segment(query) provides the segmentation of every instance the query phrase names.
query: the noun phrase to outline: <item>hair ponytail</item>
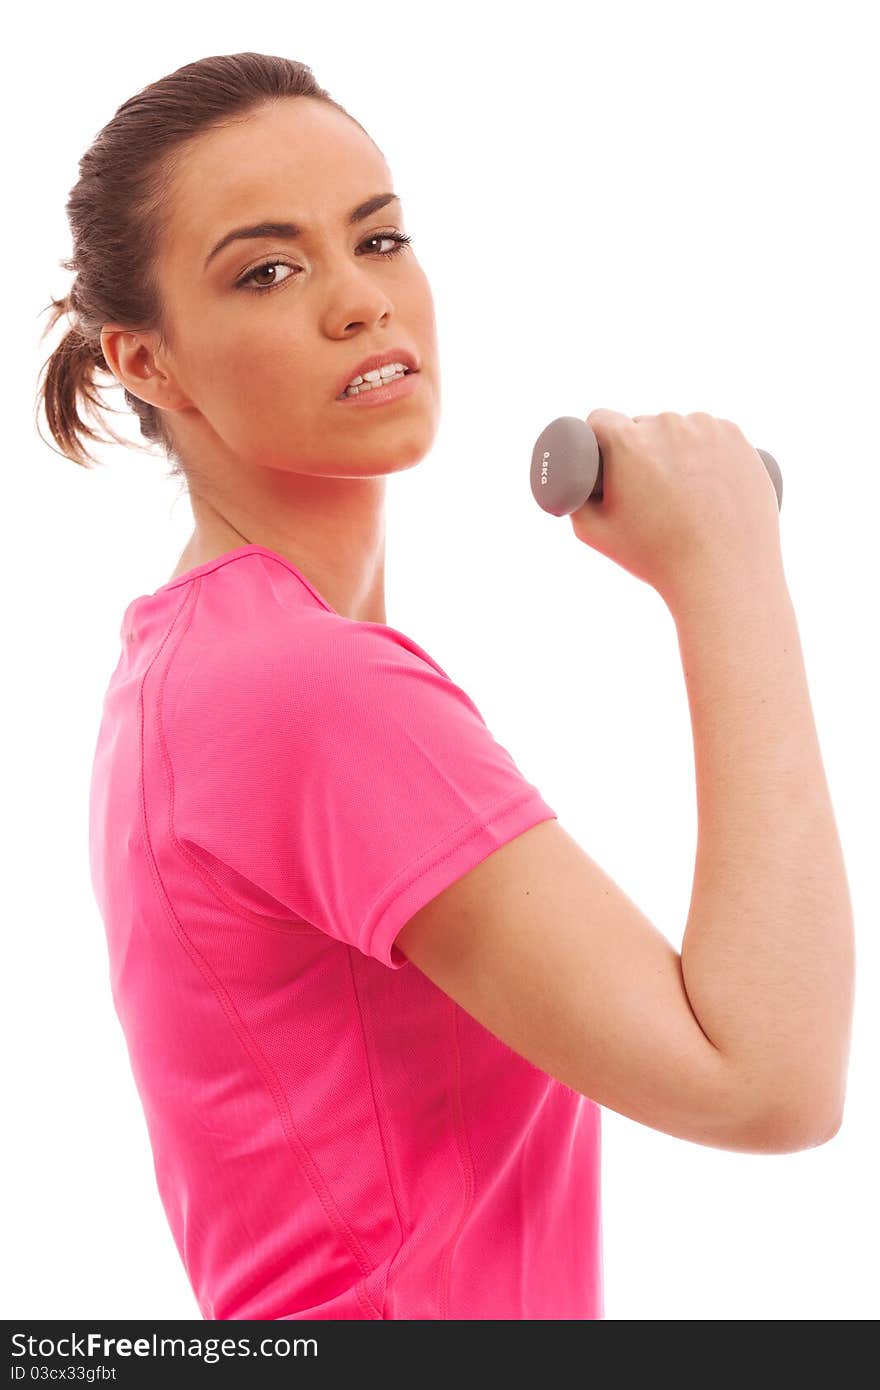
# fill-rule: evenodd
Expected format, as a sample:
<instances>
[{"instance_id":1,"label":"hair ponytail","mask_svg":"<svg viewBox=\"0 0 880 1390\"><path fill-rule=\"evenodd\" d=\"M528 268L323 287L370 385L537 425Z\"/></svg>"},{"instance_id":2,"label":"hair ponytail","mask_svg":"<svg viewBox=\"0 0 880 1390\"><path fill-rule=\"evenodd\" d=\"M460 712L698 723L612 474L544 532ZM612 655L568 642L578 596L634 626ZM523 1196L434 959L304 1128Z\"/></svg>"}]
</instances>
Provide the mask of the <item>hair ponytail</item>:
<instances>
[{"instance_id":1,"label":"hair ponytail","mask_svg":"<svg viewBox=\"0 0 880 1390\"><path fill-rule=\"evenodd\" d=\"M86 421L80 413L80 401L86 412L99 419L102 411L108 408L98 395L98 384L95 379L96 369L108 370L99 339L92 339L74 323L66 332L52 354L43 364L37 405L42 401L49 429L63 455L88 468L93 462L83 445L84 438L96 442L107 442ZM75 290L59 300L53 297L49 306L50 318L42 337L46 335L64 314L73 317L75 313ZM110 432L112 438L119 442L124 442Z\"/></svg>"}]
</instances>

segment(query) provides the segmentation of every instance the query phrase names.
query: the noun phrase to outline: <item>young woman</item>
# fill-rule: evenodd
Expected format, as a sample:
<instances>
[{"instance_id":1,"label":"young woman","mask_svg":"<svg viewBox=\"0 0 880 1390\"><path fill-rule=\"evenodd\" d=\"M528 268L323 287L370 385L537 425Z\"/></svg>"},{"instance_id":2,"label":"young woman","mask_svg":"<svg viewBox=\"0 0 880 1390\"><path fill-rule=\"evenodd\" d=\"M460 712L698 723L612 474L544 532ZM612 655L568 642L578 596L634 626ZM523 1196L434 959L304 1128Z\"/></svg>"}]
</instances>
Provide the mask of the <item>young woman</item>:
<instances>
[{"instance_id":1,"label":"young woman","mask_svg":"<svg viewBox=\"0 0 880 1390\"><path fill-rule=\"evenodd\" d=\"M173 576L126 608L95 754L90 811L91 878L107 930L112 990L148 1125L160 1196L203 1317L221 1319L602 1319L600 1105L690 1142L759 1154L821 1144L838 1130L844 1097L853 974L850 902L780 550L776 496L759 456L733 424L703 415L629 418L601 409L590 416L605 458L605 499L572 515L573 533L659 590L677 621L694 729L700 822L694 889L681 955L565 830L460 687L416 641L385 622L385 478L424 457L438 428L440 377L431 290L409 243L388 165L371 139L297 61L250 53L195 61L126 101L86 153L68 207L74 242L72 291L52 305L71 325L47 364L41 389L51 433L64 454L89 467L79 401L97 410L97 372L118 380L146 438L160 445L188 487L195 527Z\"/></svg>"}]
</instances>

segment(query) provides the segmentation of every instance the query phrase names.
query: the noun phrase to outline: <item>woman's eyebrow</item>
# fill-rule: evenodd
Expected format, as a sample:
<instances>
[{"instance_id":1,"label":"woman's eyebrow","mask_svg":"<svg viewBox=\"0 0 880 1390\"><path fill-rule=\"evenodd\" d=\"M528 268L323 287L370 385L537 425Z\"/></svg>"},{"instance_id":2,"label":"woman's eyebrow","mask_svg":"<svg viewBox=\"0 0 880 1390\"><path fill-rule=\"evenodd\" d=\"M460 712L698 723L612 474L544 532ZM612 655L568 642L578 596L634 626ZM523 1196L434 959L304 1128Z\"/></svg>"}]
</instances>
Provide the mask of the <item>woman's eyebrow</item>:
<instances>
[{"instance_id":1,"label":"woman's eyebrow","mask_svg":"<svg viewBox=\"0 0 880 1390\"><path fill-rule=\"evenodd\" d=\"M212 259L228 244L237 239L256 239L282 236L291 240L301 235L303 229L300 225L290 222L265 220L255 225L234 229L226 233L212 248L205 260L203 270L206 270ZM353 225L366 219L392 201L400 201L396 194L389 192L373 196L353 209L348 216L346 225Z\"/></svg>"}]
</instances>

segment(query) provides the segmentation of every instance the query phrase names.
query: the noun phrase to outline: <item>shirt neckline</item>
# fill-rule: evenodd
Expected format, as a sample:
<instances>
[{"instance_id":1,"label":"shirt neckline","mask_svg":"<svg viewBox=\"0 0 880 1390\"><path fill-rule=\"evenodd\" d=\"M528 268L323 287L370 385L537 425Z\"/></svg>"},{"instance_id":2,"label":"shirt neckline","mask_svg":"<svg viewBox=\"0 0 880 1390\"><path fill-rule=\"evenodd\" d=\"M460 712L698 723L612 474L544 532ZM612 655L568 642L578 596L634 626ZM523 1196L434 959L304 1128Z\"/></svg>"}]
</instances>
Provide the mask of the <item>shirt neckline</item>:
<instances>
[{"instance_id":1,"label":"shirt neckline","mask_svg":"<svg viewBox=\"0 0 880 1390\"><path fill-rule=\"evenodd\" d=\"M261 554L277 561L296 576L325 609L336 616L341 616L298 568L285 557L267 547L257 543L249 543L205 562L185 572L155 589L150 597L156 597L203 576L224 565L249 554Z\"/></svg>"}]
</instances>

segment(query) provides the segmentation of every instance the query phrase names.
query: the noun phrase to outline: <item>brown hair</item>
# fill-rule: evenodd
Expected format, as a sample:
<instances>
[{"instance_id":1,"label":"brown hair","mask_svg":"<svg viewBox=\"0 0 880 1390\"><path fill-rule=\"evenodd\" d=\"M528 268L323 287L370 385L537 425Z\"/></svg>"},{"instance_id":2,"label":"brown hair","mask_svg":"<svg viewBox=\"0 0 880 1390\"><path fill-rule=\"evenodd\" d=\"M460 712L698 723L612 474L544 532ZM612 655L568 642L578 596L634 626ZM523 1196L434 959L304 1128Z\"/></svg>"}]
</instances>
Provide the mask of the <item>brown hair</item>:
<instances>
[{"instance_id":1,"label":"brown hair","mask_svg":"<svg viewBox=\"0 0 880 1390\"><path fill-rule=\"evenodd\" d=\"M186 65L142 89L122 104L79 161L79 178L65 205L73 241L73 256L58 263L77 274L68 294L45 307L52 314L42 337L67 313L72 324L42 367L35 414L43 401L49 429L62 455L87 468L98 461L87 454L83 440L129 444L105 424L109 439L98 434L80 414L80 403L95 420L109 406L99 397L98 371L113 378L102 385L121 385L110 370L101 349L100 332L106 322L117 322L168 337L156 273L157 249L168 224L170 177L184 145L199 133L278 99L304 96L323 101L354 120L317 82L307 64L281 57L249 52L204 58ZM125 400L138 417L142 436L159 445L174 463L169 476L181 476L182 468L160 410L123 388Z\"/></svg>"}]
</instances>

